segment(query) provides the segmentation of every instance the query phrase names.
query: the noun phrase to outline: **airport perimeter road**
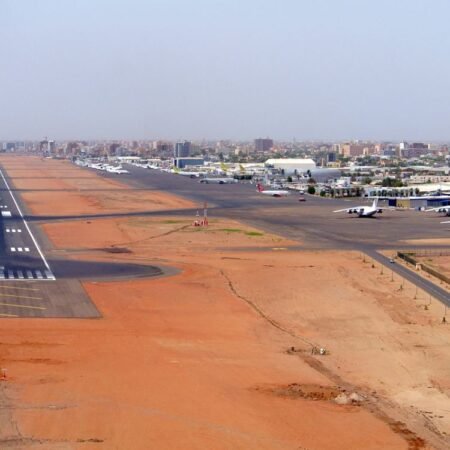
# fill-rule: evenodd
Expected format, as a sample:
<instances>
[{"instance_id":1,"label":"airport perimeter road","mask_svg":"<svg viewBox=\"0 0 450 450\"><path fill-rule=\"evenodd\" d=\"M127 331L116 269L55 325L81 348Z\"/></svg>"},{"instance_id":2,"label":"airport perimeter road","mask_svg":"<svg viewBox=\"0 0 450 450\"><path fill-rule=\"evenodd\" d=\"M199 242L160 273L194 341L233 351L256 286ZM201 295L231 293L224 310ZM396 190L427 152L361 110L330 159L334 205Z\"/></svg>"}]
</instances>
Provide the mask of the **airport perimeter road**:
<instances>
[{"instance_id":1,"label":"airport perimeter road","mask_svg":"<svg viewBox=\"0 0 450 450\"><path fill-rule=\"evenodd\" d=\"M47 261L32 231L23 216L22 211L8 183L2 170L0 170L0 276L0 280L43 280L54 281L55 278Z\"/></svg>"},{"instance_id":2,"label":"airport perimeter road","mask_svg":"<svg viewBox=\"0 0 450 450\"><path fill-rule=\"evenodd\" d=\"M450 297L449 293L440 287L415 273L401 264L391 263L389 258L373 250L365 251L367 255L380 263L385 265L391 270L415 285L419 288L428 293L438 300L450 307Z\"/></svg>"}]
</instances>

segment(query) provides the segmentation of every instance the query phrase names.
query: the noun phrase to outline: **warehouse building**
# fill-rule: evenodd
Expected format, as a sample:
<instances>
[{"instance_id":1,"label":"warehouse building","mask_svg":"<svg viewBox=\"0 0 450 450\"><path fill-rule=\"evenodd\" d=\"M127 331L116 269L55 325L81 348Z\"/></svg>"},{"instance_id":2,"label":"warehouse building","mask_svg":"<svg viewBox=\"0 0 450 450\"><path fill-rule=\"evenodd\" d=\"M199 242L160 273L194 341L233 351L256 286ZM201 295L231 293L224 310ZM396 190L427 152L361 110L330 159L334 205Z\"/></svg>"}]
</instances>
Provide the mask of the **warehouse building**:
<instances>
[{"instance_id":1,"label":"warehouse building","mask_svg":"<svg viewBox=\"0 0 450 450\"><path fill-rule=\"evenodd\" d=\"M305 173L309 170L310 172L317 168L315 162L311 159L292 158L280 159L268 159L265 163L266 168L272 168L280 170L286 175L299 174L299 175Z\"/></svg>"}]
</instances>

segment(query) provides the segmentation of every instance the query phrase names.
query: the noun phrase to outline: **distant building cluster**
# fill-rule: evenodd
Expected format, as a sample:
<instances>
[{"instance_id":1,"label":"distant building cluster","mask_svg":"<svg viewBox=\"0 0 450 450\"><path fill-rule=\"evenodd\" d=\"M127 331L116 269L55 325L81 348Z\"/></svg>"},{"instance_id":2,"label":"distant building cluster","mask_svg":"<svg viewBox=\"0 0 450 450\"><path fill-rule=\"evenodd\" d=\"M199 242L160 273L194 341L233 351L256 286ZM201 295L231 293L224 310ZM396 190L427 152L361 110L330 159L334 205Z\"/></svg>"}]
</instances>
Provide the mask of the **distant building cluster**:
<instances>
[{"instance_id":1,"label":"distant building cluster","mask_svg":"<svg viewBox=\"0 0 450 450\"><path fill-rule=\"evenodd\" d=\"M273 167L283 167L287 173L298 164L300 169L312 164L316 167L341 169L350 166L376 166L381 168L413 166L434 167L450 167L449 143L411 142L387 142L358 141L336 142L284 141L275 141L269 137L263 138L259 137L251 141L215 140L192 141L188 140L171 141L167 140L117 140L91 141L81 140L59 141L46 137L38 141L0 141L0 152L23 152L51 157L73 159L86 157L103 159L123 157L156 158L169 161L179 169L189 166L216 162L225 163L264 163L269 160L273 162Z\"/></svg>"}]
</instances>

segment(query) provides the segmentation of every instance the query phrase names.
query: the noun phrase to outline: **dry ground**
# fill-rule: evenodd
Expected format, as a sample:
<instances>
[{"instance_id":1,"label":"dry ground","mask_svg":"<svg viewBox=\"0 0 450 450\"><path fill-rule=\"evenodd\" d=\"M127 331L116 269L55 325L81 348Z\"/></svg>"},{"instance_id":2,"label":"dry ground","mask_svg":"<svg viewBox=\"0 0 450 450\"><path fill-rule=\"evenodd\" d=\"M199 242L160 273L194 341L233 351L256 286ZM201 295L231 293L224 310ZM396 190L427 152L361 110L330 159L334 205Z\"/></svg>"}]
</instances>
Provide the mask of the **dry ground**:
<instances>
[{"instance_id":1,"label":"dry ground","mask_svg":"<svg viewBox=\"0 0 450 450\"><path fill-rule=\"evenodd\" d=\"M107 259L167 264L183 269L181 275L159 279L85 283L85 288L105 317L100 320L0 320L0 364L8 369L9 381L0 384L4 394L0 416L0 436L5 448L86 449L391 449L448 448L450 375L448 353L450 328L440 324L441 306L434 301L426 311L423 300L413 301L413 287L403 285L355 254L340 252L309 252L289 251L290 241L250 229L236 222L213 220L209 228L193 228L189 217L169 218L126 217L119 219L85 220L45 224L44 229L56 250L72 258ZM112 206L92 192L88 198L80 192L71 212L89 210L92 198L96 201L95 212L103 212ZM32 160L35 171L71 169L82 178L89 172L55 161ZM0 159L0 163L22 171L29 159ZM57 211L67 200L67 192L54 192L53 206ZM357 392L357 404L337 404L333 399ZM114 246L128 249L132 253L110 254L98 249ZM36 200L31 206L36 214L44 214L49 207ZM311 355L315 347L326 349L327 355ZM156 194L163 204L166 195Z\"/></svg>"},{"instance_id":2,"label":"dry ground","mask_svg":"<svg viewBox=\"0 0 450 450\"><path fill-rule=\"evenodd\" d=\"M425 263L446 276L450 278L450 255L442 256L437 256L431 255L433 256L423 256L416 258L420 261Z\"/></svg>"}]
</instances>

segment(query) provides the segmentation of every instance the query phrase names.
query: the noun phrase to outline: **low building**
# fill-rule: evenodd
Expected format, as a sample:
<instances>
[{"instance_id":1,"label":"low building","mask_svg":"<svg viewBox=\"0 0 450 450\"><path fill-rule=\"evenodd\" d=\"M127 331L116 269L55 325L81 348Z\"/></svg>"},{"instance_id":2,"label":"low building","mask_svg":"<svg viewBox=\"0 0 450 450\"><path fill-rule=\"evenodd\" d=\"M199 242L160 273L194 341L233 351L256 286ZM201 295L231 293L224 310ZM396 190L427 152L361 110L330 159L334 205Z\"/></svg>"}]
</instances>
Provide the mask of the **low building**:
<instances>
[{"instance_id":1,"label":"low building","mask_svg":"<svg viewBox=\"0 0 450 450\"><path fill-rule=\"evenodd\" d=\"M187 166L200 166L204 165L204 158L174 158L173 163L174 166L180 169L184 168Z\"/></svg>"}]
</instances>

